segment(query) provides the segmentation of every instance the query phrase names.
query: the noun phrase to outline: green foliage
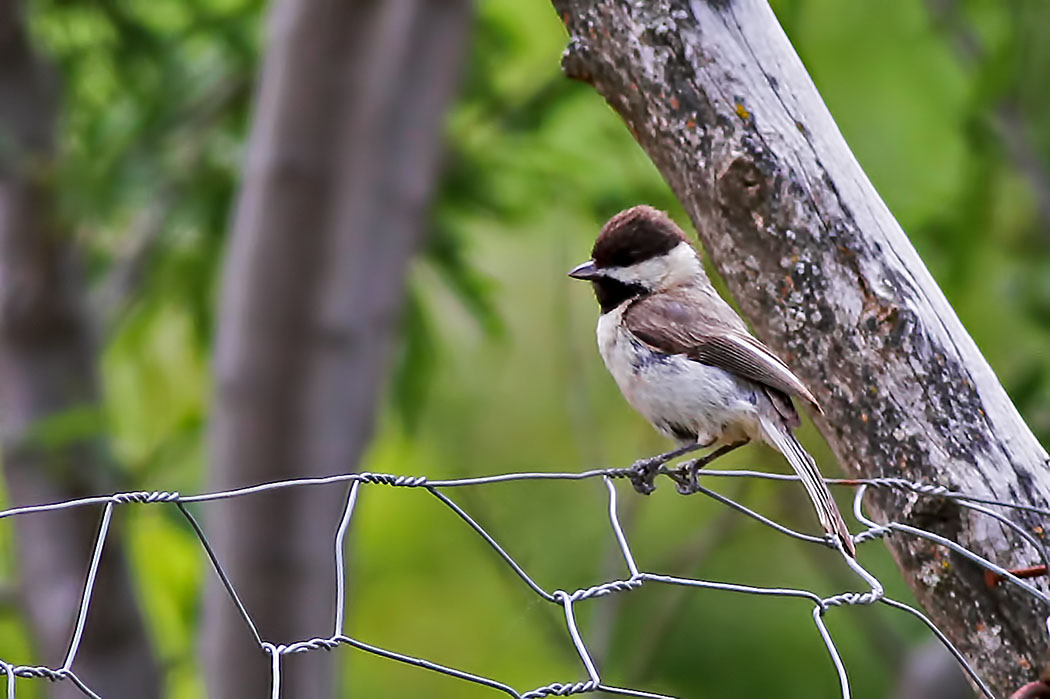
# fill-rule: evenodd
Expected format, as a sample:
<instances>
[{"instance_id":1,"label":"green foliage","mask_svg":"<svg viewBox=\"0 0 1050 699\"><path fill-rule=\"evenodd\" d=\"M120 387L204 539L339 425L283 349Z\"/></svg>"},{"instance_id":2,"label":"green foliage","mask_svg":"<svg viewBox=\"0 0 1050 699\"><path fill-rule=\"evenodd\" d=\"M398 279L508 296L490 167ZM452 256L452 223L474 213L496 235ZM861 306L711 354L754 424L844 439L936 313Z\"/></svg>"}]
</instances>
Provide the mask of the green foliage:
<instances>
[{"instance_id":1,"label":"green foliage","mask_svg":"<svg viewBox=\"0 0 1050 699\"><path fill-rule=\"evenodd\" d=\"M95 274L102 275L125 259L140 241L150 242L142 261L143 288L134 297L135 311L152 318L161 304L177 304L193 317L200 347L207 344L213 324L215 272L238 171L238 153L246 125L252 80L258 60L257 24L262 3L258 0L144 0L90 3L35 0L31 23L40 44L59 65L65 88L61 152L61 213L75 225L89 252Z\"/></svg>"},{"instance_id":2,"label":"green foliage","mask_svg":"<svg viewBox=\"0 0 1050 699\"><path fill-rule=\"evenodd\" d=\"M106 426L104 413L95 405L83 405L51 416L35 423L29 433L28 438L31 443L45 449L59 449L79 442L93 439L103 435Z\"/></svg>"},{"instance_id":3,"label":"green foliage","mask_svg":"<svg viewBox=\"0 0 1050 699\"><path fill-rule=\"evenodd\" d=\"M593 345L594 302L587 289L564 278L567 268L587 257L597 225L619 208L646 201L686 220L663 181L614 114L590 88L563 79L557 69L565 33L546 1L482 0L463 96L448 119L448 149L424 252L412 275L388 412L365 469L439 476L621 464L665 446L626 406L601 366ZM101 289L133 258L140 267L105 342L106 408L61 415L40 428L40 438L52 444L108 431L131 486L188 490L200 488L218 274L262 47L263 0L31 0L32 25L40 46L57 62L64 84L59 210L87 249L93 279ZM775 0L775 8L857 156L1033 427L1050 442L1050 197L1050 40L1050 5L1032 0L1010 3L967 0L946 16L913 1ZM349 625L361 639L506 680L520 687L582 677L555 609L531 596L471 533L422 493L365 488L354 529ZM611 680L687 696L831 696L837 684L803 604L651 589L581 607L583 629ZM722 508L662 490L649 499L625 498L626 517L639 561L645 568L715 579L835 589L850 585L820 553L784 541L750 523L721 517ZM529 485L456 493L544 586L571 589L619 574L599 484ZM179 521L142 509L127 529L154 638L170 670L171 697L201 696L194 646L204 568L199 547ZM913 621L891 614L849 610L830 618L860 697L886 696L903 649L924 637ZM484 697L491 692L342 649L348 671L344 684L357 696ZM749 505L803 528L811 527L804 497L783 486L761 483L745 494ZM27 658L27 641L13 613L0 616L0 658ZM780 470L784 466L756 447L730 457L736 465ZM896 580L885 554L873 562L883 580ZM823 468L834 462L828 452L815 450ZM891 594L909 595L898 580Z\"/></svg>"}]
</instances>

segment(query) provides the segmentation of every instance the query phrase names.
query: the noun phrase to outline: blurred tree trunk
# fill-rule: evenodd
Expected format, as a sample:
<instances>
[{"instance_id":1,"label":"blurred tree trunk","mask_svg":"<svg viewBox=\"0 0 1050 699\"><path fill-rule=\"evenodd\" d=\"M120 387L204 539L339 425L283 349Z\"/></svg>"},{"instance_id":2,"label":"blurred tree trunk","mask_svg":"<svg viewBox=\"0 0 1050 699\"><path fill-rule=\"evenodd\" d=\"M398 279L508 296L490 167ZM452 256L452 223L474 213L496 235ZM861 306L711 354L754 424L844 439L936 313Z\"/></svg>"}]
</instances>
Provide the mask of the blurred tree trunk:
<instances>
[{"instance_id":1,"label":"blurred tree trunk","mask_svg":"<svg viewBox=\"0 0 1050 699\"><path fill-rule=\"evenodd\" d=\"M224 276L215 363L216 390L210 450L214 487L353 471L372 435L376 410L397 337L407 265L420 244L441 148L443 119L461 73L473 15L471 0L277 0L271 9L270 34ZM333 538L345 492L340 488L313 488L238 499L209 507L207 524L218 553L265 640L280 643L333 634L334 590ZM270 680L269 664L220 586L212 583L207 595L202 645L210 696L229 698L266 696ZM332 653L311 653L284 660L282 678L285 697L324 697L333 695Z\"/></svg>"},{"instance_id":2,"label":"blurred tree trunk","mask_svg":"<svg viewBox=\"0 0 1050 699\"><path fill-rule=\"evenodd\" d=\"M591 83L624 119L688 211L707 250L760 337L789 362L819 398L827 414L814 419L845 469L858 476L899 476L1021 504L1045 507L1050 503L1049 461L899 226L862 171L765 0L553 0L571 35L562 65L569 76ZM887 542L923 607L1001 697L1037 676L1047 661L1046 610L1008 584L989 590L979 567L927 541L900 534ZM875 516L937 531L1004 567L1038 563L1034 553L1000 526L950 502L882 491L873 497ZM1038 537L1045 537L1040 516L1013 512L1008 515Z\"/></svg>"},{"instance_id":3,"label":"blurred tree trunk","mask_svg":"<svg viewBox=\"0 0 1050 699\"><path fill-rule=\"evenodd\" d=\"M56 501L113 490L116 485L105 444L98 432L100 423L97 360L76 249L68 233L53 219L54 199L48 181L52 171L58 86L55 77L30 49L20 3L4 2L0 4L0 432L4 470L11 502L21 504ZM14 522L21 598L43 662L52 667L61 666L72 634L101 514L99 510L78 509L16 518ZM85 632L72 670L95 691L106 697L158 697L159 673L138 607L118 525L110 530L98 574ZM84 696L68 681L53 687L53 697ZM78 430L47 430L48 424L64 420L82 427ZM4 658L9 662L27 662L31 659Z\"/></svg>"}]
</instances>

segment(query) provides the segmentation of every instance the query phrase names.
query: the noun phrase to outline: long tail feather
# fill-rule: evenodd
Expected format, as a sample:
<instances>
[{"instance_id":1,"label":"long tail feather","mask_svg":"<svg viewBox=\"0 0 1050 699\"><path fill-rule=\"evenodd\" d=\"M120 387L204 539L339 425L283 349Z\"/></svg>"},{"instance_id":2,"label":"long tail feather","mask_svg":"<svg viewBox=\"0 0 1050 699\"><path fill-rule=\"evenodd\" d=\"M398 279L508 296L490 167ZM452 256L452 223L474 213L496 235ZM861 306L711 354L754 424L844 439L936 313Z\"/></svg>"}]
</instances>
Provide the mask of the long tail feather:
<instances>
[{"instance_id":1,"label":"long tail feather","mask_svg":"<svg viewBox=\"0 0 1050 699\"><path fill-rule=\"evenodd\" d=\"M848 529L813 459L788 429L771 421L763 420L762 427L765 440L784 455L799 477L813 503L821 523L827 532L839 538L845 549L851 556L856 557L855 545Z\"/></svg>"}]
</instances>

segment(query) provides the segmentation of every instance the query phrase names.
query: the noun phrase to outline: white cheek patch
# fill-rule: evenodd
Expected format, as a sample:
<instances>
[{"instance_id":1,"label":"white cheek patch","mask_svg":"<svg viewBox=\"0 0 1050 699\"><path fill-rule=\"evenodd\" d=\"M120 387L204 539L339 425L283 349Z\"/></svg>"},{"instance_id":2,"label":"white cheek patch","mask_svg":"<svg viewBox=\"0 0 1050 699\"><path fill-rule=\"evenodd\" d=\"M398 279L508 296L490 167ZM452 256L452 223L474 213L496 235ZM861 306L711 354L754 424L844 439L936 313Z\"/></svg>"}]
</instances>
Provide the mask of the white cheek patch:
<instances>
[{"instance_id":1,"label":"white cheek patch","mask_svg":"<svg viewBox=\"0 0 1050 699\"><path fill-rule=\"evenodd\" d=\"M640 285L650 289L655 289L686 281L703 271L702 265L694 247L683 241L668 253L625 267L608 268L601 271L607 276L627 284Z\"/></svg>"}]
</instances>

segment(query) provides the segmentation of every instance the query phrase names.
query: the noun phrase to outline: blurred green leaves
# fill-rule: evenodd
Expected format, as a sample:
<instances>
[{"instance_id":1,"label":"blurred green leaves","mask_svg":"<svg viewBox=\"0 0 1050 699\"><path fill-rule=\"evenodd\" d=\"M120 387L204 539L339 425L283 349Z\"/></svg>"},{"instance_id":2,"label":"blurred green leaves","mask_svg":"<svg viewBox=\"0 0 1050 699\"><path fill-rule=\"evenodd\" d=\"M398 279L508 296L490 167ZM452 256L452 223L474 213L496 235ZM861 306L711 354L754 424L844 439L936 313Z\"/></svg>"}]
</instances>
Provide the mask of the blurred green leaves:
<instances>
[{"instance_id":1,"label":"blurred green leaves","mask_svg":"<svg viewBox=\"0 0 1050 699\"><path fill-rule=\"evenodd\" d=\"M60 185L61 216L72 223L90 258L92 273L104 288L104 278L135 266L134 275L103 299L125 320L136 316L147 325L161 306L177 305L192 317L200 351L206 351L213 324L214 282L236 179L259 49L258 28L262 0L225 1L209 0L132 0L83 3L58 0L33 0L31 24L40 46L58 63L64 84Z\"/></svg>"},{"instance_id":2,"label":"blurred green leaves","mask_svg":"<svg viewBox=\"0 0 1050 699\"><path fill-rule=\"evenodd\" d=\"M59 449L79 442L90 441L103 435L106 429L105 413L95 405L85 405L80 407L55 414L43 420L37 421L30 430L27 437L30 445L46 449Z\"/></svg>"}]
</instances>

